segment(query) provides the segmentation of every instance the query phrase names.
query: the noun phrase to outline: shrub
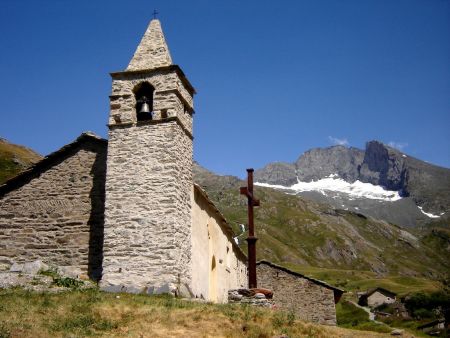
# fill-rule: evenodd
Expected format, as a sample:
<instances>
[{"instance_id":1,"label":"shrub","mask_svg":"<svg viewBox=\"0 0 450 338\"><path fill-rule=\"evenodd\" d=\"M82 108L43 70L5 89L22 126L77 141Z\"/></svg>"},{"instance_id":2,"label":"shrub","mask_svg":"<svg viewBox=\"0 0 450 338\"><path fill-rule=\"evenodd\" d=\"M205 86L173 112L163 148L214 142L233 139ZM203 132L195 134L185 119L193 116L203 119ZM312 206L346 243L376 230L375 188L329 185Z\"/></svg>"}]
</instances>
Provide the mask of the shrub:
<instances>
[{"instance_id":1,"label":"shrub","mask_svg":"<svg viewBox=\"0 0 450 338\"><path fill-rule=\"evenodd\" d=\"M53 283L58 286L61 287L74 288L78 288L84 284L83 282L73 278L67 277L57 277L53 279Z\"/></svg>"},{"instance_id":2,"label":"shrub","mask_svg":"<svg viewBox=\"0 0 450 338\"><path fill-rule=\"evenodd\" d=\"M405 305L409 313L413 315L416 318L435 318L437 312L441 314L448 312L450 308L450 293L443 291L438 291L428 294L422 293L422 292L413 294L405 300Z\"/></svg>"}]
</instances>

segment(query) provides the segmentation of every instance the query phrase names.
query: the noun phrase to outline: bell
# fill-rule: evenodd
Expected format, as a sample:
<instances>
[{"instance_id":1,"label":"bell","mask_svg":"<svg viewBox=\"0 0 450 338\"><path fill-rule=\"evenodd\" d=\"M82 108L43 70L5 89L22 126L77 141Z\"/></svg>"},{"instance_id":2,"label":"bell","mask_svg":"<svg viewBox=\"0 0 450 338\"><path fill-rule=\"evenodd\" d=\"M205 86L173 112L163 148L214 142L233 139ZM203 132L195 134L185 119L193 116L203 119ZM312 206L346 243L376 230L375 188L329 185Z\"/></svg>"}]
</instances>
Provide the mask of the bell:
<instances>
[{"instance_id":1,"label":"bell","mask_svg":"<svg viewBox=\"0 0 450 338\"><path fill-rule=\"evenodd\" d=\"M150 109L148 103L146 102L145 101L142 105L140 110L139 113L150 113Z\"/></svg>"}]
</instances>

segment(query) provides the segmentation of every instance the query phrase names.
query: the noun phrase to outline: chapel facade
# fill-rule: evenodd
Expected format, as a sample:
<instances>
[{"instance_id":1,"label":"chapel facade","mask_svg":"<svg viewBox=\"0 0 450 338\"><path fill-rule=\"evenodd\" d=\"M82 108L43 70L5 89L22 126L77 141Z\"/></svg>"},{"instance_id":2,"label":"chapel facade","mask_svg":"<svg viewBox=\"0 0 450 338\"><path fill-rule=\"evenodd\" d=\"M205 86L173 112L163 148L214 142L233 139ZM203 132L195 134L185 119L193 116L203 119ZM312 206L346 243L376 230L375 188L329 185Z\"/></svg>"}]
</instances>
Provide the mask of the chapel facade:
<instances>
[{"instance_id":1,"label":"chapel facade","mask_svg":"<svg viewBox=\"0 0 450 338\"><path fill-rule=\"evenodd\" d=\"M47 264L72 267L98 281L104 291L143 293L168 293L226 303L228 289L242 287L247 284L246 258L233 239L233 232L223 217L201 188L193 183L193 98L195 91L180 67L173 63L159 20L154 19L150 23L134 55L125 71L112 73L112 92L110 98L109 130L108 141L86 132L72 143L49 155L37 164L0 187L0 236L2 243L0 262L3 266L40 259Z\"/></svg>"}]
</instances>

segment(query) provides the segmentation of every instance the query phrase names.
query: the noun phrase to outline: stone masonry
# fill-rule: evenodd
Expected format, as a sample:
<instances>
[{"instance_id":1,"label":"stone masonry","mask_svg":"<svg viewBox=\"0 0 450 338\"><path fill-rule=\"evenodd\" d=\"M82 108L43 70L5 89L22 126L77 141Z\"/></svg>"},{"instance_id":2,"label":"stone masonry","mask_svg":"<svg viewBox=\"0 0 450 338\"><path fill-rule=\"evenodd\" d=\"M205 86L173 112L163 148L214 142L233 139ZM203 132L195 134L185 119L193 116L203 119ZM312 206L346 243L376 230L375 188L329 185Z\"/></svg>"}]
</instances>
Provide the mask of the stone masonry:
<instances>
[{"instance_id":1,"label":"stone masonry","mask_svg":"<svg viewBox=\"0 0 450 338\"><path fill-rule=\"evenodd\" d=\"M323 282L312 279L293 272L268 262L262 261L257 264L258 287L270 289L274 293L273 300L276 305L286 310L293 311L299 319L312 322L329 325L336 325L336 316L335 303L343 292L342 290L332 287Z\"/></svg>"},{"instance_id":2,"label":"stone masonry","mask_svg":"<svg viewBox=\"0 0 450 338\"><path fill-rule=\"evenodd\" d=\"M169 50L164 37L159 20L152 20L143 37L130 63L126 69L129 70L152 69L167 66L172 64L172 61Z\"/></svg>"},{"instance_id":3,"label":"stone masonry","mask_svg":"<svg viewBox=\"0 0 450 338\"><path fill-rule=\"evenodd\" d=\"M134 127L113 129L110 133L108 155L106 190L104 264L103 287L109 285L144 288L149 292L156 291L161 287L165 290L169 284L173 286L180 282L190 285L190 273L188 269L190 261L190 240L191 207L190 194L192 187L192 158L185 154L192 154L192 143L175 120L167 123L147 124Z\"/></svg>"},{"instance_id":4,"label":"stone masonry","mask_svg":"<svg viewBox=\"0 0 450 338\"><path fill-rule=\"evenodd\" d=\"M105 215L104 272L101 285L104 290L156 293L166 292L179 293L190 288L191 282L191 238L192 224L191 220L192 160L193 154L192 135L193 89L178 66L172 65L158 19L152 20L126 72L113 73L107 166ZM135 87L145 81L154 88L153 101L153 118L149 121L137 121Z\"/></svg>"},{"instance_id":5,"label":"stone masonry","mask_svg":"<svg viewBox=\"0 0 450 338\"><path fill-rule=\"evenodd\" d=\"M0 263L6 267L16 262L21 263L40 260L51 265L70 266L79 269L93 279L100 279L101 273L103 238L104 188L106 153L106 140L102 140L88 134L83 134L73 143L50 155L30 169L8 182L0 188Z\"/></svg>"}]
</instances>

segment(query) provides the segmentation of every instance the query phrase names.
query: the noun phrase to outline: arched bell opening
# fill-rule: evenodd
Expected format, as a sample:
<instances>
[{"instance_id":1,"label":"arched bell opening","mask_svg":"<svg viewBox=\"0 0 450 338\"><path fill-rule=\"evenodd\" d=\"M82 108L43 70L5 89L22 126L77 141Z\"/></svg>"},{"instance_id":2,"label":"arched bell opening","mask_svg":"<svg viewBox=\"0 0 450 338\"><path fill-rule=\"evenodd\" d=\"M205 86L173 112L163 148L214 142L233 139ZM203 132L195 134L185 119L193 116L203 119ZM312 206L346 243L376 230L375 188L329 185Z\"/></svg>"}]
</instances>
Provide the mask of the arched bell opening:
<instances>
[{"instance_id":1,"label":"arched bell opening","mask_svg":"<svg viewBox=\"0 0 450 338\"><path fill-rule=\"evenodd\" d=\"M135 96L136 104L135 108L136 110L136 116L138 121L152 120L154 87L147 82L143 82L136 86L133 91Z\"/></svg>"}]
</instances>

